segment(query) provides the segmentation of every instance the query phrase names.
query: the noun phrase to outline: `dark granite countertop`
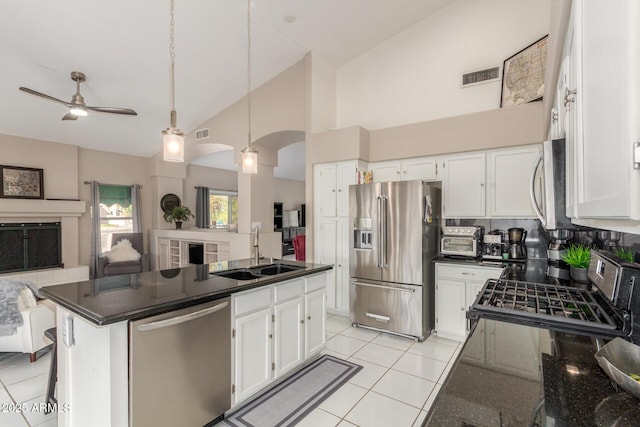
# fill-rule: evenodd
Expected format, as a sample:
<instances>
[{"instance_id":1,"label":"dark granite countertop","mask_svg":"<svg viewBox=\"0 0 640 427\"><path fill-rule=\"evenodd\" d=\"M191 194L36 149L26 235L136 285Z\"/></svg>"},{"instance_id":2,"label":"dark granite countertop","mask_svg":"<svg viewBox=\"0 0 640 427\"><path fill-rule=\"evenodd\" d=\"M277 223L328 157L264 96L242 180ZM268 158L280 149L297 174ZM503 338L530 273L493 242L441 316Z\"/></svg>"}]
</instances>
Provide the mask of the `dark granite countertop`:
<instances>
[{"instance_id":1,"label":"dark granite countertop","mask_svg":"<svg viewBox=\"0 0 640 427\"><path fill-rule=\"evenodd\" d=\"M290 272L248 280L238 280L212 275L211 272L248 267L252 261L247 259L209 264L195 265L182 268L108 277L81 282L43 287L39 292L61 306L97 325L106 325L122 321L138 319L161 313L179 309L226 297L234 293L331 269L329 265L277 260L278 263L301 266L305 268ZM269 264L269 260L262 260L260 264Z\"/></svg>"},{"instance_id":2,"label":"dark granite countertop","mask_svg":"<svg viewBox=\"0 0 640 427\"><path fill-rule=\"evenodd\" d=\"M423 425L440 426L472 425L477 426L587 426L614 425L613 421L626 420L617 425L632 426L637 424L640 411L640 401L626 394L617 392L604 372L598 365L594 355L597 350L596 340L588 336L563 333L547 329L485 319L480 319L464 346L447 379L441 389Z\"/></svg>"}]
</instances>

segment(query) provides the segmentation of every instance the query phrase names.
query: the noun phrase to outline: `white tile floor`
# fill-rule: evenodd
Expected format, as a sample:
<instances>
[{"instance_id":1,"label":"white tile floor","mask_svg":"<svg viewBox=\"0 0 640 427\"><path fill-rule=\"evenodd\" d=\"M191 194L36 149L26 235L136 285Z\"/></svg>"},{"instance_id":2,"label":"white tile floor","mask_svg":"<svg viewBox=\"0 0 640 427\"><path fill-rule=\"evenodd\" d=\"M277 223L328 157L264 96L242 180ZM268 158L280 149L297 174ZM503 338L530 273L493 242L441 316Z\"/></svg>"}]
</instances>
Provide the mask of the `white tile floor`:
<instances>
[{"instance_id":1,"label":"white tile floor","mask_svg":"<svg viewBox=\"0 0 640 427\"><path fill-rule=\"evenodd\" d=\"M424 419L461 346L458 342L430 336L424 343L363 329L351 327L347 318L328 314L327 325L327 348L325 352L361 365L363 369L298 424L304 427L347 427L352 426L369 427L384 426L405 427L419 426ZM57 425L56 414L45 414L41 411L9 412L5 410L17 407L38 408L38 403L44 402L51 354L46 350L40 352L37 362L30 363L28 355L17 353L0 353L0 427L53 427Z\"/></svg>"},{"instance_id":2,"label":"white tile floor","mask_svg":"<svg viewBox=\"0 0 640 427\"><path fill-rule=\"evenodd\" d=\"M307 427L353 426L368 427L386 426L403 427L420 426L461 348L461 343L432 336L421 343L387 334L351 327L347 318L329 314L327 321L327 348L325 352L361 365L363 369L304 419L299 425Z\"/></svg>"},{"instance_id":3,"label":"white tile floor","mask_svg":"<svg viewBox=\"0 0 640 427\"><path fill-rule=\"evenodd\" d=\"M16 353L0 353L0 427L25 427L29 426L48 427L57 426L57 413L45 414L40 404L45 402L45 398L51 354L50 349L42 349L38 354L38 358L34 363L30 363L28 354Z\"/></svg>"}]
</instances>

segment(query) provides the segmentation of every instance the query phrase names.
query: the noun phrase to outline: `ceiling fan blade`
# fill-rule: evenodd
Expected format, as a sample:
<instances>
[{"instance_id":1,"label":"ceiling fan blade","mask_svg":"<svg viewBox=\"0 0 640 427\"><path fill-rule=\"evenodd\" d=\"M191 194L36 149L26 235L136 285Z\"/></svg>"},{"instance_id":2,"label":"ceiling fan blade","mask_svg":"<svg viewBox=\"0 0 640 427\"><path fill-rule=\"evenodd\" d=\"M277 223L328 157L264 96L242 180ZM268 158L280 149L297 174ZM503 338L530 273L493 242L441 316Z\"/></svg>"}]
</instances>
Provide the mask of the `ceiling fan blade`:
<instances>
[{"instance_id":1,"label":"ceiling fan blade","mask_svg":"<svg viewBox=\"0 0 640 427\"><path fill-rule=\"evenodd\" d=\"M70 113L68 113L64 116L63 116L62 120L77 120L78 116L75 115Z\"/></svg>"},{"instance_id":2,"label":"ceiling fan blade","mask_svg":"<svg viewBox=\"0 0 640 427\"><path fill-rule=\"evenodd\" d=\"M48 99L66 105L67 107L71 107L69 106L73 105L67 102L56 98L36 91L25 87L19 87L19 90L23 91L27 93Z\"/></svg>"},{"instance_id":3,"label":"ceiling fan blade","mask_svg":"<svg viewBox=\"0 0 640 427\"><path fill-rule=\"evenodd\" d=\"M91 110L100 112L111 113L127 115L137 115L137 112L131 109L126 108L106 107L97 107L87 106L86 108L90 109Z\"/></svg>"}]
</instances>

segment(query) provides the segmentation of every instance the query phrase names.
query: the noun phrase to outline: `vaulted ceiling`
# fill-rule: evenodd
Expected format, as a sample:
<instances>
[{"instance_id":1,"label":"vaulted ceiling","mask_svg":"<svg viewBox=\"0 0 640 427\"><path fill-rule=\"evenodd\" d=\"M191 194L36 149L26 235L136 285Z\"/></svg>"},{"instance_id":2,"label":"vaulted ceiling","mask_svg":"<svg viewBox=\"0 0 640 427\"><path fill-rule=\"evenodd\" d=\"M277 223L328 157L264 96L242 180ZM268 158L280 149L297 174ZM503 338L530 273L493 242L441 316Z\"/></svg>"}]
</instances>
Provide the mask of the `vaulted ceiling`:
<instances>
[{"instance_id":1,"label":"vaulted ceiling","mask_svg":"<svg viewBox=\"0 0 640 427\"><path fill-rule=\"evenodd\" d=\"M159 152L161 147L160 131L169 125L169 0L147 0L21 0L3 3L0 15L0 31L2 67L0 82L0 133L76 145L85 148L149 157ZM337 68L397 33L441 9L453 0L255 0L252 4L253 14L252 63L253 87L260 85L303 58L308 51L315 51ZM246 0L175 0L176 107L179 127L184 131L190 131L246 94ZM92 112L86 117L73 121L60 119L67 113L66 106L18 91L18 87L23 86L69 102L76 89L69 73L76 70L86 73L87 79L80 89L87 105L131 108L137 111L138 117Z\"/></svg>"}]
</instances>

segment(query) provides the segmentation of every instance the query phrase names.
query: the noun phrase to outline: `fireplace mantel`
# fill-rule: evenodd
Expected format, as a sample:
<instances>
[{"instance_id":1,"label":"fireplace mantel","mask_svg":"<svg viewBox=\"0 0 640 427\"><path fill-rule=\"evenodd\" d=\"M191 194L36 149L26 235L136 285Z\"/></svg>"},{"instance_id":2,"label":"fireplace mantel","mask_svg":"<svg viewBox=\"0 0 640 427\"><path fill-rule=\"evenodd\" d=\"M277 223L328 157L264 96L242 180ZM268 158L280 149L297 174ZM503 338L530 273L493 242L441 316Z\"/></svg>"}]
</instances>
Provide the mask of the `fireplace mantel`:
<instances>
[{"instance_id":1,"label":"fireplace mantel","mask_svg":"<svg viewBox=\"0 0 640 427\"><path fill-rule=\"evenodd\" d=\"M0 199L0 222L18 222L61 221L62 262L66 267L75 267L79 265L79 217L86 212L86 202L77 200Z\"/></svg>"},{"instance_id":2,"label":"fireplace mantel","mask_svg":"<svg viewBox=\"0 0 640 427\"><path fill-rule=\"evenodd\" d=\"M75 200L42 200L20 199L0 199L0 218L17 218L26 217L30 218L39 217L79 217L86 212L86 202Z\"/></svg>"}]
</instances>

